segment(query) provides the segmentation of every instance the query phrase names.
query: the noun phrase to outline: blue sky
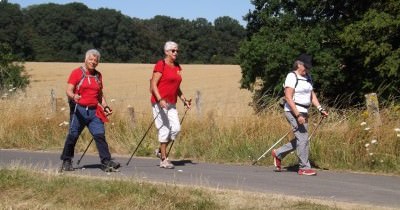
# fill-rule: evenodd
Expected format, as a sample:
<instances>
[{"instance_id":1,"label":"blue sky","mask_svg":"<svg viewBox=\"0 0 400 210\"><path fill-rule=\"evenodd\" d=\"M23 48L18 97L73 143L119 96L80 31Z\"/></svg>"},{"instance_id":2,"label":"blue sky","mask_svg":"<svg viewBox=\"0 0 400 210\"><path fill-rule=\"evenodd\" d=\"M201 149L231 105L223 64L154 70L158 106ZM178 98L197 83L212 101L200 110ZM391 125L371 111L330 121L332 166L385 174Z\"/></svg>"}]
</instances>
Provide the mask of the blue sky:
<instances>
[{"instance_id":1,"label":"blue sky","mask_svg":"<svg viewBox=\"0 0 400 210\"><path fill-rule=\"evenodd\" d=\"M250 10L254 10L254 5L250 4L250 0L74 0L55 0L51 1L41 0L8 0L9 3L17 3L23 8L36 4L51 3L64 4L72 2L81 2L88 6L89 8L96 9L101 7L113 9L120 11L121 13L131 17L136 17L142 19L149 19L157 15L163 15L175 18L182 18L192 20L199 17L206 18L209 22L213 22L217 17L228 16L237 20L244 26L248 23L241 18Z\"/></svg>"}]
</instances>

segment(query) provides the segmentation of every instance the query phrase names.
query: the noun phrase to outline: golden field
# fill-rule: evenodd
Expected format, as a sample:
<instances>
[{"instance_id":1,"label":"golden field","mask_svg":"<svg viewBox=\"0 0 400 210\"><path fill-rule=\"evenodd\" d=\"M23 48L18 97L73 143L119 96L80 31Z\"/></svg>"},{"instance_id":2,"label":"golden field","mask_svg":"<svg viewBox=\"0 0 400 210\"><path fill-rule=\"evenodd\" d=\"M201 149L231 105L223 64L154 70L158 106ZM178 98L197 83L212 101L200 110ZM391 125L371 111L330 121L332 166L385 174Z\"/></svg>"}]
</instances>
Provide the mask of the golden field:
<instances>
[{"instance_id":1,"label":"golden field","mask_svg":"<svg viewBox=\"0 0 400 210\"><path fill-rule=\"evenodd\" d=\"M183 79L181 88L186 97L193 99L193 106L192 113L201 114L205 114L212 111L216 116L226 117L235 117L252 114L253 112L252 108L248 105L251 100L251 94L248 90L240 89L241 70L239 65L187 65L183 64ZM100 63L97 68L103 75L104 91L110 106L117 112L129 106L133 106L136 113L150 113L150 101L149 82L154 64L130 64ZM31 76L31 83L26 94L39 103L50 102L50 97L51 89L54 89L57 98L61 98L66 100L65 92L66 82L70 73L74 68L79 67L83 63L60 63L26 62L25 66ZM194 102L200 92L200 99L198 105ZM182 108L180 102L177 109Z\"/></svg>"}]
</instances>

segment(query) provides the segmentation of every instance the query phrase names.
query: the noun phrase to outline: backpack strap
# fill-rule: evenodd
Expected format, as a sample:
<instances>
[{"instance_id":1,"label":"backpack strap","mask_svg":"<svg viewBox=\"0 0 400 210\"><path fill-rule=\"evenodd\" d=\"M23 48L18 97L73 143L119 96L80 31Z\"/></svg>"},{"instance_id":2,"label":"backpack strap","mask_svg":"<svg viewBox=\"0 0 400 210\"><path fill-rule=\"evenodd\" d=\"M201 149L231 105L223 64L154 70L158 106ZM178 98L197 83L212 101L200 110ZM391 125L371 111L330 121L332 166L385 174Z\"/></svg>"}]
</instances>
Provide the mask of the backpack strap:
<instances>
[{"instance_id":1,"label":"backpack strap","mask_svg":"<svg viewBox=\"0 0 400 210\"><path fill-rule=\"evenodd\" d=\"M290 72L295 74L293 75L297 76L296 77L295 89L297 87L298 81L299 80L307 81L308 82L313 86L313 83L311 78L310 75L306 74L306 80L302 79L299 79L296 73L295 72L295 71Z\"/></svg>"},{"instance_id":2,"label":"backpack strap","mask_svg":"<svg viewBox=\"0 0 400 210\"><path fill-rule=\"evenodd\" d=\"M80 69L82 73L81 79L79 83L78 83L76 87L76 91L79 92L81 86L86 76L86 72L84 68L81 66Z\"/></svg>"},{"instance_id":3,"label":"backpack strap","mask_svg":"<svg viewBox=\"0 0 400 210\"><path fill-rule=\"evenodd\" d=\"M97 71L98 70L95 70L95 74L94 76L90 75L89 76L86 74L86 70L81 66L80 68L82 72L82 76L80 81L77 85L76 87L76 91L79 92L81 86L85 78L87 77L88 79L89 84L90 84L90 80L89 77L95 77L96 84L97 83L101 82L100 81L99 79L99 75Z\"/></svg>"}]
</instances>

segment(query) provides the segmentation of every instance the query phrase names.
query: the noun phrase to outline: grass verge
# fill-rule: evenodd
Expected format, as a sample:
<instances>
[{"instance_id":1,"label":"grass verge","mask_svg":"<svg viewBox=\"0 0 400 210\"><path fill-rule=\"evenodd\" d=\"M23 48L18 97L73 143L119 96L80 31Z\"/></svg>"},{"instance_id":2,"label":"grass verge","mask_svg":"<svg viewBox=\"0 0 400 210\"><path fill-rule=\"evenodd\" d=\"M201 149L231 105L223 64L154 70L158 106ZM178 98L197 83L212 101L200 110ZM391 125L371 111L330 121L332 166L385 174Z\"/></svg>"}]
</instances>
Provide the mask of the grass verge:
<instances>
[{"instance_id":1,"label":"grass verge","mask_svg":"<svg viewBox=\"0 0 400 210\"><path fill-rule=\"evenodd\" d=\"M241 191L221 190L165 184L144 182L133 179L98 178L90 177L67 175L61 175L55 172L41 172L30 169L13 167L15 168L4 168L0 169L0 198L2 201L0 205L0 209L115 209L235 209L377 209L376 207L362 206L354 204L338 203L316 200L277 195L272 195L257 193L249 193Z\"/></svg>"}]
</instances>

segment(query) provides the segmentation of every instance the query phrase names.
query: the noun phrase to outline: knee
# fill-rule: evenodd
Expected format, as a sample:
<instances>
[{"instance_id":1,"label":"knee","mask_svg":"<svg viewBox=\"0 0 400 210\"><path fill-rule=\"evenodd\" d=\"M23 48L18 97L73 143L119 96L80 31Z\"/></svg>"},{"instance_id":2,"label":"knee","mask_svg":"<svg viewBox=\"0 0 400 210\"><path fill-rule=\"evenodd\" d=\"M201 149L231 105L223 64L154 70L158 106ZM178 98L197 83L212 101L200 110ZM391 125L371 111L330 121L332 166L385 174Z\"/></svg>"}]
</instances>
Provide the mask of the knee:
<instances>
[{"instance_id":1,"label":"knee","mask_svg":"<svg viewBox=\"0 0 400 210\"><path fill-rule=\"evenodd\" d=\"M97 141L105 141L106 140L105 135L104 133L99 133L101 134L93 134L93 138Z\"/></svg>"},{"instance_id":2,"label":"knee","mask_svg":"<svg viewBox=\"0 0 400 210\"><path fill-rule=\"evenodd\" d=\"M77 132L69 132L67 136L67 142L70 142L75 143L79 137L79 133Z\"/></svg>"},{"instance_id":3,"label":"knee","mask_svg":"<svg viewBox=\"0 0 400 210\"><path fill-rule=\"evenodd\" d=\"M309 143L308 139L306 139L298 141L297 145L298 143L298 147L305 147L309 145Z\"/></svg>"}]
</instances>

